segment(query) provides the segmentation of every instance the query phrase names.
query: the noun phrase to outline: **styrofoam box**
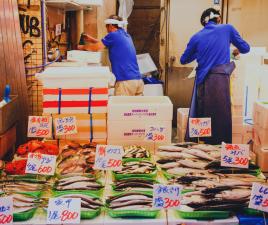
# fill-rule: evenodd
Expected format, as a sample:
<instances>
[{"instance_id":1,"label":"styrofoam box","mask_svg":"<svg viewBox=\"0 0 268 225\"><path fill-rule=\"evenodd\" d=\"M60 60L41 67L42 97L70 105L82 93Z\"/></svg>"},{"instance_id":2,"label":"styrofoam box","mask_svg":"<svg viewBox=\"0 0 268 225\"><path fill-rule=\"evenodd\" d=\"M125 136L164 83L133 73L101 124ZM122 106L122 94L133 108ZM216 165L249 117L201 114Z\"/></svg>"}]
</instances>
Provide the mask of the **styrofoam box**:
<instances>
[{"instance_id":1,"label":"styrofoam box","mask_svg":"<svg viewBox=\"0 0 268 225\"><path fill-rule=\"evenodd\" d=\"M104 87L108 88L108 84L114 75L110 71L108 67L91 66L93 67L54 67L48 68L43 72L36 75L36 78L42 82L45 88L79 88L100 87Z\"/></svg>"},{"instance_id":2,"label":"styrofoam box","mask_svg":"<svg viewBox=\"0 0 268 225\"><path fill-rule=\"evenodd\" d=\"M67 51L67 60L69 61L80 62L95 63L99 63L101 62L102 54L101 52L82 51L79 50L70 50L72 51Z\"/></svg>"},{"instance_id":3,"label":"styrofoam box","mask_svg":"<svg viewBox=\"0 0 268 225\"><path fill-rule=\"evenodd\" d=\"M232 105L232 116L243 116L244 114L244 107L241 105L236 106Z\"/></svg>"},{"instance_id":4,"label":"styrofoam box","mask_svg":"<svg viewBox=\"0 0 268 225\"><path fill-rule=\"evenodd\" d=\"M267 164L268 158L268 147L266 148L260 148L260 149L257 153L257 164L261 169L262 172L268 172L268 162Z\"/></svg>"},{"instance_id":5,"label":"styrofoam box","mask_svg":"<svg viewBox=\"0 0 268 225\"><path fill-rule=\"evenodd\" d=\"M177 134L178 142L184 142L184 140L186 132L186 128L182 128L179 126L177 126Z\"/></svg>"},{"instance_id":6,"label":"styrofoam box","mask_svg":"<svg viewBox=\"0 0 268 225\"><path fill-rule=\"evenodd\" d=\"M254 123L255 125L260 127L263 128L268 129L268 103L266 104L260 101L254 103L253 117ZM266 102L268 102L267 100Z\"/></svg>"},{"instance_id":7,"label":"styrofoam box","mask_svg":"<svg viewBox=\"0 0 268 225\"><path fill-rule=\"evenodd\" d=\"M262 147L264 146L268 146L268 129L258 128L259 129L255 129L254 138L254 140L258 141Z\"/></svg>"},{"instance_id":8,"label":"styrofoam box","mask_svg":"<svg viewBox=\"0 0 268 225\"><path fill-rule=\"evenodd\" d=\"M243 116L232 116L232 124L235 125L239 125L243 124L244 118Z\"/></svg>"},{"instance_id":9,"label":"styrofoam box","mask_svg":"<svg viewBox=\"0 0 268 225\"><path fill-rule=\"evenodd\" d=\"M142 120L151 121L165 121L172 120L173 114L173 106L168 96L110 96L108 103L108 121L134 121L136 120L145 122Z\"/></svg>"},{"instance_id":10,"label":"styrofoam box","mask_svg":"<svg viewBox=\"0 0 268 225\"><path fill-rule=\"evenodd\" d=\"M108 139L111 140L122 140L120 139L129 140L138 140L142 141L145 139L146 131L151 126L158 126L165 127L165 132L164 132L166 139L165 143L166 142L171 142L172 125L172 121L151 121L147 120L129 121L109 121L108 119Z\"/></svg>"},{"instance_id":11,"label":"styrofoam box","mask_svg":"<svg viewBox=\"0 0 268 225\"><path fill-rule=\"evenodd\" d=\"M241 124L232 124L232 132L235 133L239 133L243 135L244 133L244 128L243 123Z\"/></svg>"},{"instance_id":12,"label":"styrofoam box","mask_svg":"<svg viewBox=\"0 0 268 225\"><path fill-rule=\"evenodd\" d=\"M189 108L178 108L177 111L177 126L180 126L182 128L186 128L187 126L188 120Z\"/></svg>"}]
</instances>

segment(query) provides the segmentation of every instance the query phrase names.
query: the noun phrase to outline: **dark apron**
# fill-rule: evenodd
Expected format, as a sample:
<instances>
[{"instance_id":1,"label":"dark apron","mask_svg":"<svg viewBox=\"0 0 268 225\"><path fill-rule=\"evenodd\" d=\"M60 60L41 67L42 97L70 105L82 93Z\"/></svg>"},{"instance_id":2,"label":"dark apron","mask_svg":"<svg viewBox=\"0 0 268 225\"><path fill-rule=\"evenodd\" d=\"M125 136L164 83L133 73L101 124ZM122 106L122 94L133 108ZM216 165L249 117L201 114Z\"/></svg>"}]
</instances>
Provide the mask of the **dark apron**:
<instances>
[{"instance_id":1,"label":"dark apron","mask_svg":"<svg viewBox=\"0 0 268 225\"><path fill-rule=\"evenodd\" d=\"M208 144L220 144L223 142L232 143L232 121L231 108L230 85L230 76L235 68L235 62L230 63L217 66L210 70L205 79L201 84L197 85L195 81L189 115L189 118L194 118L211 117L212 127L212 137L204 138L200 138L200 140ZM185 140L197 142L197 138L189 138L189 126L187 125Z\"/></svg>"}]
</instances>

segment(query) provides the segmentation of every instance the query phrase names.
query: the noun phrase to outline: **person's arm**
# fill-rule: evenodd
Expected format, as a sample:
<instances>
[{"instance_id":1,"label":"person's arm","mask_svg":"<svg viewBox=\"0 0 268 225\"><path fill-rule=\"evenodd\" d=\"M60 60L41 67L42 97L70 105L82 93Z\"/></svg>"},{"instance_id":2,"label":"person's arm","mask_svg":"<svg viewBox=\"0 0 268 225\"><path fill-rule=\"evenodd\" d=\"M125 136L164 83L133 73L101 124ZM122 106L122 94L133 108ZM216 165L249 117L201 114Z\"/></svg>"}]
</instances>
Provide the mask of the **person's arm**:
<instances>
[{"instance_id":1,"label":"person's arm","mask_svg":"<svg viewBox=\"0 0 268 225\"><path fill-rule=\"evenodd\" d=\"M236 29L231 25L230 24L231 34L231 43L237 48L240 53L245 54L249 52L250 51L250 47L248 43L244 40L242 38ZM236 52L235 52L236 54L238 53Z\"/></svg>"},{"instance_id":2,"label":"person's arm","mask_svg":"<svg viewBox=\"0 0 268 225\"><path fill-rule=\"evenodd\" d=\"M195 37L192 37L188 44L187 43L187 47L185 51L182 56L181 55L180 61L182 65L190 63L195 60L196 60L197 55L196 50L196 42Z\"/></svg>"}]
</instances>

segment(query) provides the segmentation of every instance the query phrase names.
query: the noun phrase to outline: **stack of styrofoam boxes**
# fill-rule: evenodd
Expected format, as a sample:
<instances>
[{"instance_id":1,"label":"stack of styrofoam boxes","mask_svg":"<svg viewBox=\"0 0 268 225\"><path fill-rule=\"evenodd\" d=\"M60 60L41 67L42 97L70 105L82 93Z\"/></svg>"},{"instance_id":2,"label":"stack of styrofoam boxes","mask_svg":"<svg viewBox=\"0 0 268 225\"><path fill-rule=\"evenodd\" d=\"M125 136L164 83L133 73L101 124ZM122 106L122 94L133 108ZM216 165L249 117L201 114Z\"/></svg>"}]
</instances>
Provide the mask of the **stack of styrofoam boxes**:
<instances>
[{"instance_id":1,"label":"stack of styrofoam boxes","mask_svg":"<svg viewBox=\"0 0 268 225\"><path fill-rule=\"evenodd\" d=\"M253 136L254 140L254 151L257 155L257 162L263 172L268 172L268 162L267 164L268 158L268 101L256 101L254 104L253 116L254 126L254 132Z\"/></svg>"},{"instance_id":2,"label":"stack of styrofoam boxes","mask_svg":"<svg viewBox=\"0 0 268 225\"><path fill-rule=\"evenodd\" d=\"M100 65L102 57L102 53L100 52L85 51L75 50L70 50L72 51L67 51L67 61L71 62L75 62L81 65L87 66L85 65L91 64Z\"/></svg>"},{"instance_id":3,"label":"stack of styrofoam boxes","mask_svg":"<svg viewBox=\"0 0 268 225\"><path fill-rule=\"evenodd\" d=\"M60 67L48 68L42 73L37 75L38 79L42 81L44 87L43 92L43 115L52 115L54 118L68 116L76 116L77 121L78 134L56 137L60 139L83 140L90 140L99 143L106 143L107 137L107 115L108 93L108 84L111 74L108 67L97 67Z\"/></svg>"},{"instance_id":4,"label":"stack of styrofoam boxes","mask_svg":"<svg viewBox=\"0 0 268 225\"><path fill-rule=\"evenodd\" d=\"M151 150L155 150L159 145L167 144L171 144L172 132L172 128L173 106L169 98L165 96L114 96L109 98L108 107L108 144L117 145L143 145ZM145 140L146 134L146 130L151 126L160 126L165 128L164 132L165 136L165 140L162 142L149 142Z\"/></svg>"},{"instance_id":5,"label":"stack of styrofoam boxes","mask_svg":"<svg viewBox=\"0 0 268 225\"><path fill-rule=\"evenodd\" d=\"M189 112L189 108L178 108L177 113L177 134L178 142L184 142L185 135L187 127L188 117Z\"/></svg>"}]
</instances>

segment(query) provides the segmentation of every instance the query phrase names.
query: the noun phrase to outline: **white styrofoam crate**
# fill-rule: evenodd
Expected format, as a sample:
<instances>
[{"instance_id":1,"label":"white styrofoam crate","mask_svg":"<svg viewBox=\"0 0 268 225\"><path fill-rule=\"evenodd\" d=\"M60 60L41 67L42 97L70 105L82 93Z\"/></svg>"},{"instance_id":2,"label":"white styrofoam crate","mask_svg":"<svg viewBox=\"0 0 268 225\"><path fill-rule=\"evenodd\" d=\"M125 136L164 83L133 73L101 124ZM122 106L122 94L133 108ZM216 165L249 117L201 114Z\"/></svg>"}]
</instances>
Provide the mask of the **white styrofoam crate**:
<instances>
[{"instance_id":1,"label":"white styrofoam crate","mask_svg":"<svg viewBox=\"0 0 268 225\"><path fill-rule=\"evenodd\" d=\"M173 114L173 106L170 100L167 96L110 96L108 103L108 121L135 121L137 120L142 121L165 121L172 120Z\"/></svg>"},{"instance_id":2,"label":"white styrofoam crate","mask_svg":"<svg viewBox=\"0 0 268 225\"><path fill-rule=\"evenodd\" d=\"M146 120L130 121L124 122L126 121L109 121L108 119L108 139L111 140L138 140L142 141L145 140L146 131L148 130L150 126L160 126L165 128L164 134L166 139L165 143L166 142L170 143L171 142L172 132L172 121L152 121Z\"/></svg>"},{"instance_id":3,"label":"white styrofoam crate","mask_svg":"<svg viewBox=\"0 0 268 225\"><path fill-rule=\"evenodd\" d=\"M178 108L177 111L177 125L181 127L182 128L186 128L187 126L188 120L189 108Z\"/></svg>"},{"instance_id":4,"label":"white styrofoam crate","mask_svg":"<svg viewBox=\"0 0 268 225\"><path fill-rule=\"evenodd\" d=\"M72 51L67 51L67 61L79 62L94 63L101 63L102 53L100 52L82 51L78 50L70 50Z\"/></svg>"},{"instance_id":5,"label":"white styrofoam crate","mask_svg":"<svg viewBox=\"0 0 268 225\"><path fill-rule=\"evenodd\" d=\"M261 101L259 101L254 103L253 117L254 123L257 126L266 129L268 129L268 103L266 103L266 104Z\"/></svg>"}]
</instances>

